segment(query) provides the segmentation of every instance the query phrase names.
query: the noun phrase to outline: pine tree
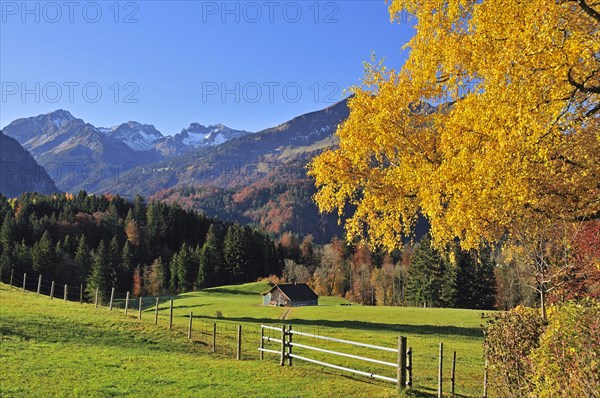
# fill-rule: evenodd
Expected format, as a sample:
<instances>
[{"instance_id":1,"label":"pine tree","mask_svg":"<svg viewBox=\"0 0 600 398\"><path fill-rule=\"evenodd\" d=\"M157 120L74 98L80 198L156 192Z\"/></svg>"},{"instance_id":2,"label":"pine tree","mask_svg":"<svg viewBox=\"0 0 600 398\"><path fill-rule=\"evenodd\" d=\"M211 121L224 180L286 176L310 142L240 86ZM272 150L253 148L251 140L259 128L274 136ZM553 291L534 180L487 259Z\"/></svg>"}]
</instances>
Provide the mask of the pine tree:
<instances>
[{"instance_id":1,"label":"pine tree","mask_svg":"<svg viewBox=\"0 0 600 398\"><path fill-rule=\"evenodd\" d=\"M112 271L108 262L107 248L105 242L101 240L93 256L93 261L90 274L88 280L86 291L90 297L93 297L97 288L99 291L99 298L104 301L109 297L112 286Z\"/></svg>"},{"instance_id":2,"label":"pine tree","mask_svg":"<svg viewBox=\"0 0 600 398\"><path fill-rule=\"evenodd\" d=\"M130 282L133 270L132 255L131 247L128 240L126 241L123 247L121 254L119 268L119 278L118 276L119 286L121 291L129 291L130 287L129 280Z\"/></svg>"},{"instance_id":3,"label":"pine tree","mask_svg":"<svg viewBox=\"0 0 600 398\"><path fill-rule=\"evenodd\" d=\"M235 224L234 225L230 225L227 231L224 242L223 255L225 263L226 277L229 283L235 283L243 280L248 259L244 252L244 241L243 230L239 225Z\"/></svg>"},{"instance_id":4,"label":"pine tree","mask_svg":"<svg viewBox=\"0 0 600 398\"><path fill-rule=\"evenodd\" d=\"M46 278L54 278L55 274L56 266L55 267L56 261L52 240L48 231L45 231L39 241L35 243L31 251L32 257L32 266L34 271L41 274Z\"/></svg>"},{"instance_id":5,"label":"pine tree","mask_svg":"<svg viewBox=\"0 0 600 398\"><path fill-rule=\"evenodd\" d=\"M200 253L198 279L198 287L209 287L218 286L223 283L222 278L224 263L221 246L217 233L217 229L216 224L212 224L209 229L205 242Z\"/></svg>"},{"instance_id":6,"label":"pine tree","mask_svg":"<svg viewBox=\"0 0 600 398\"><path fill-rule=\"evenodd\" d=\"M74 259L75 265L74 273L76 273L79 280L81 281L85 281L91 268L92 260L91 256L85 235L81 235L78 241Z\"/></svg>"},{"instance_id":7,"label":"pine tree","mask_svg":"<svg viewBox=\"0 0 600 398\"><path fill-rule=\"evenodd\" d=\"M457 306L461 308L478 309L493 309L496 299L496 285L495 272L490 249L484 247L479 250L464 251L457 248L455 252L457 267Z\"/></svg>"},{"instance_id":8,"label":"pine tree","mask_svg":"<svg viewBox=\"0 0 600 398\"><path fill-rule=\"evenodd\" d=\"M478 254L477 269L477 291L475 295L477 298L472 308L479 309L485 309L487 310L494 309L496 300L496 282L494 261L493 261L490 248L485 247L479 250Z\"/></svg>"},{"instance_id":9,"label":"pine tree","mask_svg":"<svg viewBox=\"0 0 600 398\"><path fill-rule=\"evenodd\" d=\"M448 267L447 261L441 255L431 244L431 239L427 234L418 245L411 259L408 273L408 277L406 290L407 298L415 304L427 307L438 306L442 306L448 304L444 301L449 299L448 295L451 288L444 288L445 282L445 277Z\"/></svg>"},{"instance_id":10,"label":"pine tree","mask_svg":"<svg viewBox=\"0 0 600 398\"><path fill-rule=\"evenodd\" d=\"M4 218L3 222L0 229L0 253L5 253L10 254L14 245L16 237L16 222L12 212L8 212Z\"/></svg>"},{"instance_id":11,"label":"pine tree","mask_svg":"<svg viewBox=\"0 0 600 398\"><path fill-rule=\"evenodd\" d=\"M61 282L67 283L69 285L77 285L81 282L76 272L74 272L76 267L75 262L69 249L71 245L69 234L64 239L57 242L55 249L56 266L55 275L58 276L64 276Z\"/></svg>"},{"instance_id":12,"label":"pine tree","mask_svg":"<svg viewBox=\"0 0 600 398\"><path fill-rule=\"evenodd\" d=\"M121 280L122 273L121 270L121 252L118 241L116 235L111 241L108 247L107 254L107 261L109 269L110 275L109 281L111 285L111 288L114 287L118 290L123 290L122 286L119 285L119 280Z\"/></svg>"},{"instance_id":13,"label":"pine tree","mask_svg":"<svg viewBox=\"0 0 600 398\"><path fill-rule=\"evenodd\" d=\"M194 262L193 254L188 245L185 242L178 253L175 266L171 269L176 271L177 285L180 291L184 292L191 291L193 288L194 283L196 279L196 271L198 267L197 263Z\"/></svg>"}]
</instances>

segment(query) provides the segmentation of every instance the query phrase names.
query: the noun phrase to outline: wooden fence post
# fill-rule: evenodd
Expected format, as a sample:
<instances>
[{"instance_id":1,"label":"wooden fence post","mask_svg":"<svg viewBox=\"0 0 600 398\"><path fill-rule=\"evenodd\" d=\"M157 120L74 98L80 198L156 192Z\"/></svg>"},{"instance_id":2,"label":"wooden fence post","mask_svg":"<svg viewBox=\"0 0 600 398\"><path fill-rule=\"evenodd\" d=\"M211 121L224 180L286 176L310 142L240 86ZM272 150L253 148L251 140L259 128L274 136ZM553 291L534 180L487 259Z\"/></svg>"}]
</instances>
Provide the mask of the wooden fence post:
<instances>
[{"instance_id":1,"label":"wooden fence post","mask_svg":"<svg viewBox=\"0 0 600 398\"><path fill-rule=\"evenodd\" d=\"M453 397L455 394L455 378L456 358L456 351L453 351L453 356L451 374L451 393Z\"/></svg>"},{"instance_id":2,"label":"wooden fence post","mask_svg":"<svg viewBox=\"0 0 600 398\"><path fill-rule=\"evenodd\" d=\"M240 324L238 324L237 331L237 360L241 360L242 344L242 325Z\"/></svg>"},{"instance_id":3,"label":"wooden fence post","mask_svg":"<svg viewBox=\"0 0 600 398\"><path fill-rule=\"evenodd\" d=\"M169 323L169 330L172 330L173 322L173 300L171 297L170 302L170 306Z\"/></svg>"},{"instance_id":4,"label":"wooden fence post","mask_svg":"<svg viewBox=\"0 0 600 398\"><path fill-rule=\"evenodd\" d=\"M213 339L212 352L216 352L216 346L217 330L217 326L216 322L214 323L213 324Z\"/></svg>"},{"instance_id":5,"label":"wooden fence post","mask_svg":"<svg viewBox=\"0 0 600 398\"><path fill-rule=\"evenodd\" d=\"M407 343L407 338L404 336L398 336L397 372L397 386L398 392L406 388L406 367L407 349L406 351Z\"/></svg>"},{"instance_id":6,"label":"wooden fence post","mask_svg":"<svg viewBox=\"0 0 600 398\"><path fill-rule=\"evenodd\" d=\"M83 304L83 284L80 284L80 304Z\"/></svg>"},{"instance_id":7,"label":"wooden fence post","mask_svg":"<svg viewBox=\"0 0 600 398\"><path fill-rule=\"evenodd\" d=\"M284 325L282 325L281 342L281 353L280 364L281 366L285 366L285 358L286 338L286 326Z\"/></svg>"},{"instance_id":8,"label":"wooden fence post","mask_svg":"<svg viewBox=\"0 0 600 398\"><path fill-rule=\"evenodd\" d=\"M264 329L261 324L260 342L260 349L261 347L260 354L260 360L264 360L264 352L261 350L264 349Z\"/></svg>"},{"instance_id":9,"label":"wooden fence post","mask_svg":"<svg viewBox=\"0 0 600 398\"><path fill-rule=\"evenodd\" d=\"M438 376L438 398L442 398L443 394L443 343L440 342L439 349L439 355Z\"/></svg>"},{"instance_id":10,"label":"wooden fence post","mask_svg":"<svg viewBox=\"0 0 600 398\"><path fill-rule=\"evenodd\" d=\"M488 382L488 358L486 357L484 372L484 379L483 394L483 398L487 398Z\"/></svg>"},{"instance_id":11,"label":"wooden fence post","mask_svg":"<svg viewBox=\"0 0 600 398\"><path fill-rule=\"evenodd\" d=\"M23 283L22 289L24 293L26 289L26 278L27 274L25 273L24 272Z\"/></svg>"},{"instance_id":12,"label":"wooden fence post","mask_svg":"<svg viewBox=\"0 0 600 398\"><path fill-rule=\"evenodd\" d=\"M292 342L292 338L293 336L291 332L292 330L292 325L289 325L287 334L288 336L288 344L287 342L288 350L288 354L293 354L292 353L292 350L293 348L291 344ZM292 366L292 357L289 355L288 356L288 365L291 366Z\"/></svg>"},{"instance_id":13,"label":"wooden fence post","mask_svg":"<svg viewBox=\"0 0 600 398\"><path fill-rule=\"evenodd\" d=\"M407 371L408 375L407 380L407 386L410 388L412 385L413 368L412 355L412 347L409 347L407 353Z\"/></svg>"},{"instance_id":14,"label":"wooden fence post","mask_svg":"<svg viewBox=\"0 0 600 398\"><path fill-rule=\"evenodd\" d=\"M11 269L10 280L9 285L12 286L13 284L14 269L15 268Z\"/></svg>"},{"instance_id":15,"label":"wooden fence post","mask_svg":"<svg viewBox=\"0 0 600 398\"><path fill-rule=\"evenodd\" d=\"M126 293L125 308L124 310L126 316L128 314L128 310L129 298L130 292L128 291Z\"/></svg>"},{"instance_id":16,"label":"wooden fence post","mask_svg":"<svg viewBox=\"0 0 600 398\"><path fill-rule=\"evenodd\" d=\"M158 322L158 318L159 302L159 297L156 297L156 301L155 314L155 326Z\"/></svg>"},{"instance_id":17,"label":"wooden fence post","mask_svg":"<svg viewBox=\"0 0 600 398\"><path fill-rule=\"evenodd\" d=\"M54 289L55 283L53 280L51 284L50 299L53 299Z\"/></svg>"},{"instance_id":18,"label":"wooden fence post","mask_svg":"<svg viewBox=\"0 0 600 398\"><path fill-rule=\"evenodd\" d=\"M42 276L40 273L38 281L37 290L36 294L39 295L41 290Z\"/></svg>"},{"instance_id":19,"label":"wooden fence post","mask_svg":"<svg viewBox=\"0 0 600 398\"><path fill-rule=\"evenodd\" d=\"M65 284L64 289L64 300L66 303L68 296L68 286L69 285Z\"/></svg>"},{"instance_id":20,"label":"wooden fence post","mask_svg":"<svg viewBox=\"0 0 600 398\"><path fill-rule=\"evenodd\" d=\"M139 300L139 315L138 317L141 321L142 317L142 311L143 303L143 299L140 295Z\"/></svg>"},{"instance_id":21,"label":"wooden fence post","mask_svg":"<svg viewBox=\"0 0 600 398\"><path fill-rule=\"evenodd\" d=\"M190 312L189 320L188 335L188 339L191 339L192 337L192 328L193 316L193 312Z\"/></svg>"},{"instance_id":22,"label":"wooden fence post","mask_svg":"<svg viewBox=\"0 0 600 398\"><path fill-rule=\"evenodd\" d=\"M98 308L98 303L99 293L99 289L97 286L95 293L95 308Z\"/></svg>"},{"instance_id":23,"label":"wooden fence post","mask_svg":"<svg viewBox=\"0 0 600 398\"><path fill-rule=\"evenodd\" d=\"M114 286L111 290L110 302L109 307L109 311L112 311L113 303L115 289Z\"/></svg>"}]
</instances>

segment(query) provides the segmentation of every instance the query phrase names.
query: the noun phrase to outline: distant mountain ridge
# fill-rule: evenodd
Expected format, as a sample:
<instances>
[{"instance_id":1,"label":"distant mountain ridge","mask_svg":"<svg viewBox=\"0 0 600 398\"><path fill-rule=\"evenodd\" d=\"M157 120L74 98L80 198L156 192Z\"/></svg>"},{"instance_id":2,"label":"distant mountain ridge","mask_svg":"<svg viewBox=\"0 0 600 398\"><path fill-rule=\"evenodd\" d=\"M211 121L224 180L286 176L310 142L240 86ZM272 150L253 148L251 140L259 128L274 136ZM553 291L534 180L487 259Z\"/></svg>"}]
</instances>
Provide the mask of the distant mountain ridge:
<instances>
[{"instance_id":1,"label":"distant mountain ridge","mask_svg":"<svg viewBox=\"0 0 600 398\"><path fill-rule=\"evenodd\" d=\"M15 139L36 158L40 164L57 169L56 184L65 191L76 191L82 189L95 192L101 183L107 181L112 182L138 166L158 162L168 157L179 156L194 149L210 147L223 143L230 139L251 133L244 131L234 130L222 125L205 127L195 122L175 136L165 136L152 125L131 121L108 128L95 126L73 116L70 112L61 109L50 113L28 118L17 119L4 128L5 134Z\"/></svg>"},{"instance_id":2,"label":"distant mountain ridge","mask_svg":"<svg viewBox=\"0 0 600 398\"><path fill-rule=\"evenodd\" d=\"M334 134L338 125L346 119L349 113L346 99L327 108L299 116L277 126L251 134L242 135L214 147L200 147L189 151L179 156L170 157L154 164L142 165L131 170L128 180L118 181L107 181L99 186L100 192L118 192L127 196L143 195L148 196L165 189L190 186L213 186L221 188L233 188L246 186L259 180L284 162L292 160L297 156L309 152L313 152L332 147L337 143Z\"/></svg>"}]
</instances>

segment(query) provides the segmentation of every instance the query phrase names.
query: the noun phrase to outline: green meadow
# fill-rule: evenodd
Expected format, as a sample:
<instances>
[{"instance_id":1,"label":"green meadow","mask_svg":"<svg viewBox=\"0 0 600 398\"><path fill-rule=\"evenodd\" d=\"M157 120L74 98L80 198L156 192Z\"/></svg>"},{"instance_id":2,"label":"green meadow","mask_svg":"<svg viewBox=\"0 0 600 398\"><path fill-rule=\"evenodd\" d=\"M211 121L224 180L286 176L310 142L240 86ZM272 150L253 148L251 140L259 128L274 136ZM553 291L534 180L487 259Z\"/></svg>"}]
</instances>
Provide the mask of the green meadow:
<instances>
[{"instance_id":1,"label":"green meadow","mask_svg":"<svg viewBox=\"0 0 600 398\"><path fill-rule=\"evenodd\" d=\"M468 310L360 306L336 297L321 297L319 307L282 308L262 306L260 293L269 287L265 282L221 287L173 296L173 330L169 330L169 313L170 297L160 297L158 325L154 325L155 313L155 298L144 298L142 320L138 319L137 301L130 300L128 316L124 312L124 301L117 301L112 311L107 308L39 296L4 284L0 285L1 364L0 395L4 397L73 397L151 396L162 397L235 397L239 396L290 397L375 397L398 396L395 385L297 360L291 366L280 367L278 355L266 353L263 361L259 360L260 325L290 325L297 331L395 348L399 334L407 336L413 355L413 395L430 396L437 391L438 354L440 341L444 344L444 391L450 396L450 379L453 351L457 351L456 372L456 395L461 396L480 396L482 392L483 369L481 323L481 312ZM295 354L394 378L395 368L294 347ZM391 362L397 361L394 353L331 342L295 335L294 342ZM242 361L235 360L237 325L242 325ZM190 312L194 312L192 338L187 338ZM212 335L215 322L217 326L216 353L212 352ZM265 336L280 338L278 332L265 329ZM266 342L264 347L277 350L281 347L274 342Z\"/></svg>"}]
</instances>

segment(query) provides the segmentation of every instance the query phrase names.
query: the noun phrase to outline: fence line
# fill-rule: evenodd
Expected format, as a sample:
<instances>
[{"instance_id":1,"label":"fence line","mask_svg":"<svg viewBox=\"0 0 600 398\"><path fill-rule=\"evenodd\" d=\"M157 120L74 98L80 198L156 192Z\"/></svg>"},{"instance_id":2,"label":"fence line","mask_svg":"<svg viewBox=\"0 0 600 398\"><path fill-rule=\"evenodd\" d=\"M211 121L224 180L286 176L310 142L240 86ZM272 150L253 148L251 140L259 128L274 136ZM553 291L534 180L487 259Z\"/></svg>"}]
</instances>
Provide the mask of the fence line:
<instances>
[{"instance_id":1,"label":"fence line","mask_svg":"<svg viewBox=\"0 0 600 398\"><path fill-rule=\"evenodd\" d=\"M284 366L286 359L291 367L293 358L295 359L387 382L397 383L398 389L410 388L413 384L413 349L406 346L406 338L399 336L398 349L328 336L321 334L338 329L315 325L312 330L316 329L316 333L310 333L284 326L280 327L259 324L260 328L260 359L264 359L264 353L274 354L280 356L280 363ZM183 334L187 332L188 339L192 341L192 333L195 329L197 337L207 336L212 337L212 352L217 352L217 341L230 347L232 342L235 348L230 352L238 360L242 359L243 338L241 325L228 322L209 321L209 317L196 316L198 322L193 322L194 315L190 312L189 316L185 316L188 322L187 330L179 325L173 325L173 296L155 296L153 301L148 297L131 298L130 292L122 293L116 292L113 287L110 292L110 301L103 306L102 297L107 298L109 292L102 292L97 289L90 295L95 297L91 305L102 306L110 311L114 308L124 308L126 317L130 308L130 300L139 301L139 317L141 321L143 310L154 310L154 324L159 324L159 320L168 322L169 328ZM70 286L44 280L41 274L34 277L26 273L19 275L10 270L10 283L21 290L56 298L83 303L84 295L83 285ZM397 377L391 377L330 363L294 353L294 348L308 350L367 362L397 369ZM397 363L327 349L293 341L293 336L304 337L398 354ZM443 345L440 344L439 356L431 357L439 359L438 378L438 396L442 396L443 366ZM452 356L451 376L447 378L451 383L451 394L455 395L456 367L456 350ZM269 349L264 346L264 342L281 344L280 349ZM5 281L7 275L0 271L0 281ZM487 394L487 377L484 379L484 394ZM281 338L273 337L272 332L281 333ZM437 378L422 376L422 380L434 380ZM158 308L161 302L170 305ZM203 327L212 323L214 327ZM251 330L244 335L254 334ZM264 334L266 329L269 335ZM89 298L90 292L86 292ZM421 358L430 356L418 356ZM219 352L224 353L220 348Z\"/></svg>"}]
</instances>

